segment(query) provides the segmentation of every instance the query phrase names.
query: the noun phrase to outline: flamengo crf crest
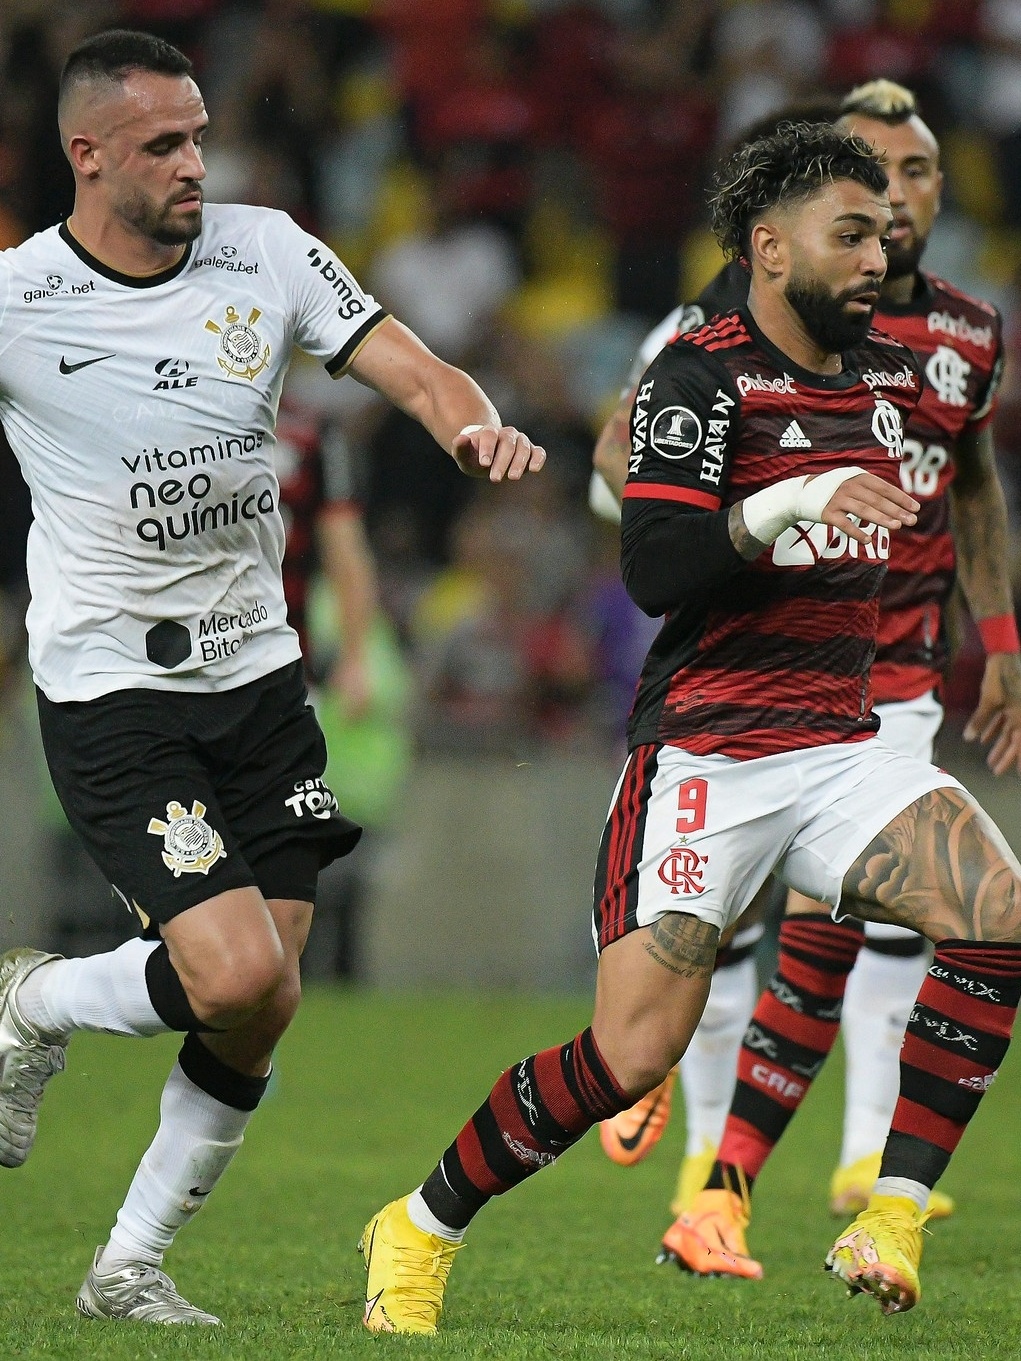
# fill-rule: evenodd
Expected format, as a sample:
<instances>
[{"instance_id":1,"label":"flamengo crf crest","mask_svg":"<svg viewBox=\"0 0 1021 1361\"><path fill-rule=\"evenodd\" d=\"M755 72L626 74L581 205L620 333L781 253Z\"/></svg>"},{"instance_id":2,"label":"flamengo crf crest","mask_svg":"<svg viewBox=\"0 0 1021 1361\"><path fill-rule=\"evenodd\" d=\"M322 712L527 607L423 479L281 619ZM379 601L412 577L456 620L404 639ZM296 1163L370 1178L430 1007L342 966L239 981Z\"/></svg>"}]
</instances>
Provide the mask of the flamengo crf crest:
<instances>
[{"instance_id":1,"label":"flamengo crf crest","mask_svg":"<svg viewBox=\"0 0 1021 1361\"><path fill-rule=\"evenodd\" d=\"M195 800L190 815L180 803L172 801L167 804L167 823L152 817L147 828L148 833L164 837L163 861L177 879L183 873L198 873L207 874L212 866L226 855L221 836L204 819L205 805Z\"/></svg>"},{"instance_id":2,"label":"flamengo crf crest","mask_svg":"<svg viewBox=\"0 0 1021 1361\"><path fill-rule=\"evenodd\" d=\"M217 355L217 363L225 372L251 381L267 366L271 351L268 343L264 345L260 337L253 327L262 314L259 309L253 307L249 313L247 323L242 322L239 314L234 307L228 305L225 309L223 326L210 319L205 324L206 330L219 335L219 348L222 353Z\"/></svg>"}]
</instances>

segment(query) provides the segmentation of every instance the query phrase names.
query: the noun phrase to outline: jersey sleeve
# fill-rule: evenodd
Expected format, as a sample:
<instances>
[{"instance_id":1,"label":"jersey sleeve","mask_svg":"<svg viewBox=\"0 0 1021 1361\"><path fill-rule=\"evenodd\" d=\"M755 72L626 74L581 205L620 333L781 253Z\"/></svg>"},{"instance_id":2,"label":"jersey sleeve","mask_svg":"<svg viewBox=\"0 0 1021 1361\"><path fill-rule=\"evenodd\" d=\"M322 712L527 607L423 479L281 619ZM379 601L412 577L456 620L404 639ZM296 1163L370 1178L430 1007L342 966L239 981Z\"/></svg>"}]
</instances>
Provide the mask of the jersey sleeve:
<instances>
[{"instance_id":1,"label":"jersey sleeve","mask_svg":"<svg viewBox=\"0 0 1021 1361\"><path fill-rule=\"evenodd\" d=\"M993 362L988 379L976 394L975 407L968 419L968 424L974 429L983 429L991 421L995 411L999 389L1002 379L1005 359L1002 335L1002 319L997 311L995 325L993 329L995 350Z\"/></svg>"},{"instance_id":2,"label":"jersey sleeve","mask_svg":"<svg viewBox=\"0 0 1021 1361\"><path fill-rule=\"evenodd\" d=\"M739 397L726 370L698 347L682 340L665 348L653 362L639 385L631 415L628 475L623 494L626 503L654 502L679 504L703 510L719 510L728 481L732 450L738 430Z\"/></svg>"},{"instance_id":3,"label":"jersey sleeve","mask_svg":"<svg viewBox=\"0 0 1021 1361\"><path fill-rule=\"evenodd\" d=\"M312 356L321 359L332 377L342 374L365 341L389 314L365 292L333 251L282 213L274 215L282 281L285 289L295 344Z\"/></svg>"}]
</instances>

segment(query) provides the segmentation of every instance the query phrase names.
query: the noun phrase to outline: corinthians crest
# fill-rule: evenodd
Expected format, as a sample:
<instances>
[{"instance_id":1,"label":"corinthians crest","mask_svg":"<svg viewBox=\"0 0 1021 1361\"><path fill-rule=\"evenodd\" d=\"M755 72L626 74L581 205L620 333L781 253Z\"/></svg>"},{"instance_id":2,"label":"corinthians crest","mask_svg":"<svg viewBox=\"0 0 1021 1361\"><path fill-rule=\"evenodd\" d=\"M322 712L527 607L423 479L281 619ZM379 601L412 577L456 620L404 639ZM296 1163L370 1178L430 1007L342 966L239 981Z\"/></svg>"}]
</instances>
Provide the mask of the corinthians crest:
<instances>
[{"instance_id":1,"label":"corinthians crest","mask_svg":"<svg viewBox=\"0 0 1021 1361\"><path fill-rule=\"evenodd\" d=\"M267 366L271 351L268 342L264 345L259 335L253 328L262 314L258 308L251 308L247 322L242 322L239 314L233 306L226 306L223 326L210 319L205 324L205 329L219 336L219 348L222 353L217 355L217 363L225 372L251 381Z\"/></svg>"},{"instance_id":2,"label":"corinthians crest","mask_svg":"<svg viewBox=\"0 0 1021 1361\"><path fill-rule=\"evenodd\" d=\"M211 867L226 854L221 837L204 819L205 805L195 800L190 815L177 800L167 803L167 823L153 817L148 824L147 833L164 836L163 861L177 879L183 873L208 873Z\"/></svg>"}]
</instances>

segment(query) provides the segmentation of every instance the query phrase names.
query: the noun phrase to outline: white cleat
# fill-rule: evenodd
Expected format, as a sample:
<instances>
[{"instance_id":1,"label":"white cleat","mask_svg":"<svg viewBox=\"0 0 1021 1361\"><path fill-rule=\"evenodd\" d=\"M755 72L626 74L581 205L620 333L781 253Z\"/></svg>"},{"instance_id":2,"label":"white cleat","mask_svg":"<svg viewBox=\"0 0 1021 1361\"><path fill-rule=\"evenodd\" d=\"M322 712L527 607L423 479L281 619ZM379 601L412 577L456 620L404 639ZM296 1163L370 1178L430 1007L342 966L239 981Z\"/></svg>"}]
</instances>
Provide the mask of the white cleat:
<instances>
[{"instance_id":1,"label":"white cleat","mask_svg":"<svg viewBox=\"0 0 1021 1361\"><path fill-rule=\"evenodd\" d=\"M26 977L42 964L62 957L22 947L0 957L0 1166L19 1167L26 1161L34 1143L40 1105L46 1082L64 1068L67 1037L46 1037L23 1018L17 1007L17 990Z\"/></svg>"},{"instance_id":2,"label":"white cleat","mask_svg":"<svg viewBox=\"0 0 1021 1361\"><path fill-rule=\"evenodd\" d=\"M103 1250L101 1245L97 1250L91 1267L77 1296L77 1308L83 1316L93 1319L129 1320L159 1324L220 1325L220 1319L192 1305L179 1294L172 1280L155 1266L140 1264L126 1266L105 1274L100 1272L99 1263Z\"/></svg>"}]
</instances>

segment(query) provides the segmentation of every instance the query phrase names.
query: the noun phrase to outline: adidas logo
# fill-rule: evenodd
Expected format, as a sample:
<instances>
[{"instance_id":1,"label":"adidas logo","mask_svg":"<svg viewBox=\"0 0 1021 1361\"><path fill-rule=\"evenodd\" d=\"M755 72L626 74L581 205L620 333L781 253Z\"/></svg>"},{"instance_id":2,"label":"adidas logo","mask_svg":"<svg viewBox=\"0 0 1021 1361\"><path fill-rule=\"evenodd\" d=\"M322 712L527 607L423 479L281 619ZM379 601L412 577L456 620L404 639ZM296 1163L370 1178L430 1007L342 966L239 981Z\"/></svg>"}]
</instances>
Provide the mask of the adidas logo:
<instances>
[{"instance_id":1,"label":"adidas logo","mask_svg":"<svg viewBox=\"0 0 1021 1361\"><path fill-rule=\"evenodd\" d=\"M811 442L796 420L792 420L779 439L779 446L783 448L811 448Z\"/></svg>"}]
</instances>

